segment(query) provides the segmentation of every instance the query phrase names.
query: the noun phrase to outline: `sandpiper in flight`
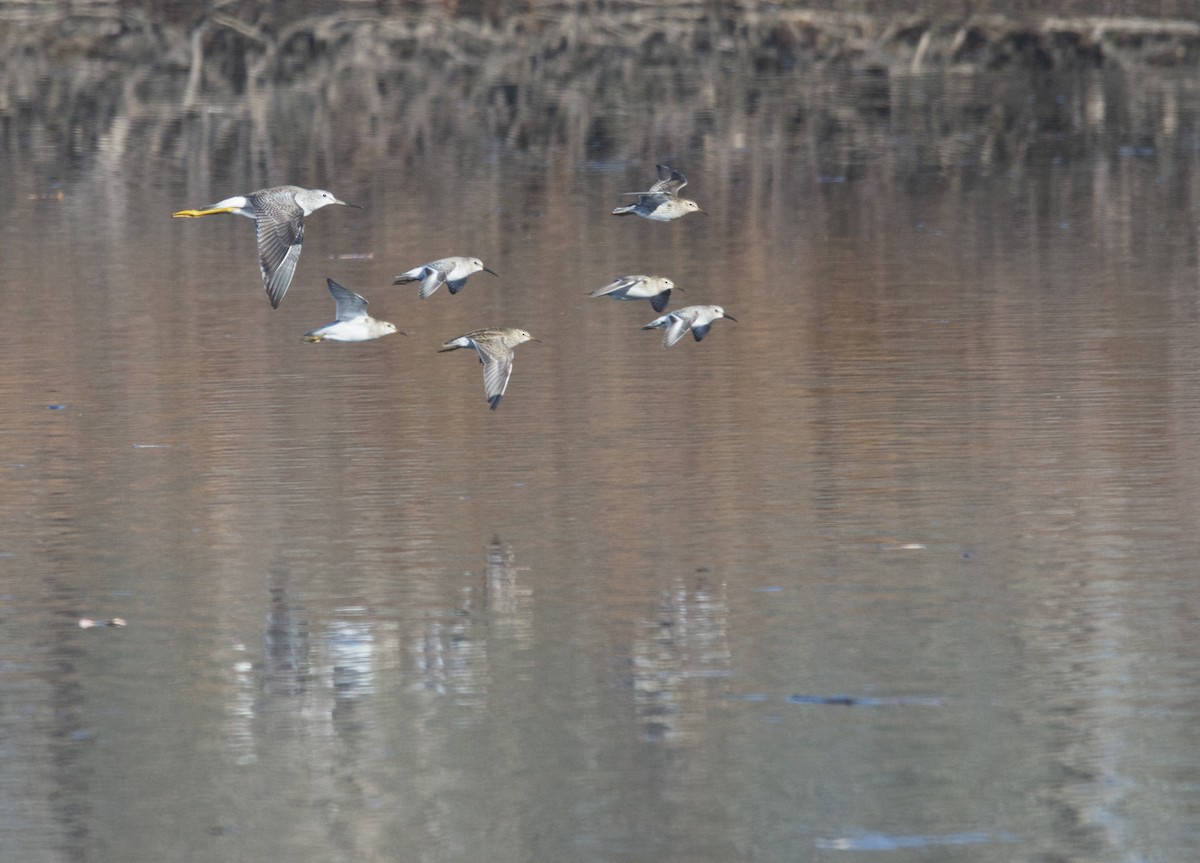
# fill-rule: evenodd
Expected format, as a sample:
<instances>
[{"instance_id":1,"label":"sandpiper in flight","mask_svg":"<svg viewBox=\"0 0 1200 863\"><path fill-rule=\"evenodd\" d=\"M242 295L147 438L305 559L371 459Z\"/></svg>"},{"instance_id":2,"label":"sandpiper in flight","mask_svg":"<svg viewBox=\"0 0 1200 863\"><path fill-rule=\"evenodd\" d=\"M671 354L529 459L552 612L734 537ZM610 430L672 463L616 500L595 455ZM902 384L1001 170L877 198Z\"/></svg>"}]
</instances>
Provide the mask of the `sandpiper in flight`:
<instances>
[{"instance_id":1,"label":"sandpiper in flight","mask_svg":"<svg viewBox=\"0 0 1200 863\"><path fill-rule=\"evenodd\" d=\"M496 409L506 389L511 373L515 346L528 341L537 341L527 331L511 328L489 328L471 332L443 344L439 352L452 351L461 348L472 348L476 351L483 366L485 392L492 410Z\"/></svg>"},{"instance_id":2,"label":"sandpiper in flight","mask_svg":"<svg viewBox=\"0 0 1200 863\"><path fill-rule=\"evenodd\" d=\"M644 275L625 275L615 277L610 283L589 293L589 296L595 297L608 295L617 300L635 300L648 299L655 312L662 312L668 302L672 290L676 289L673 281L665 277Z\"/></svg>"},{"instance_id":3,"label":"sandpiper in flight","mask_svg":"<svg viewBox=\"0 0 1200 863\"><path fill-rule=\"evenodd\" d=\"M332 278L327 278L328 290L334 299L336 308L335 321L306 333L303 339L307 342L317 342L325 340L352 342L366 341L399 331L393 323L377 320L369 316L367 312L368 303L366 299L337 283Z\"/></svg>"},{"instance_id":4,"label":"sandpiper in flight","mask_svg":"<svg viewBox=\"0 0 1200 863\"><path fill-rule=\"evenodd\" d=\"M658 318L644 326L643 329L664 328L663 348L667 348L675 344L690 330L697 343L704 338L714 321L722 317L735 322L737 319L727 314L720 305L695 305L680 308Z\"/></svg>"},{"instance_id":5,"label":"sandpiper in flight","mask_svg":"<svg viewBox=\"0 0 1200 863\"><path fill-rule=\"evenodd\" d=\"M671 221L692 212L705 213L695 201L678 196L679 191L688 184L686 177L679 172L664 165L656 165L658 180L647 192L623 193L637 196L638 200L633 204L616 208L612 211L613 215L635 214L647 219L657 221Z\"/></svg>"},{"instance_id":6,"label":"sandpiper in flight","mask_svg":"<svg viewBox=\"0 0 1200 863\"><path fill-rule=\"evenodd\" d=\"M452 295L462 289L470 275L482 271L497 275L494 271L486 267L479 259L459 256L452 256L424 264L394 277L393 284L400 284L420 280L419 293L421 299L425 299L434 293L444 283Z\"/></svg>"}]
</instances>

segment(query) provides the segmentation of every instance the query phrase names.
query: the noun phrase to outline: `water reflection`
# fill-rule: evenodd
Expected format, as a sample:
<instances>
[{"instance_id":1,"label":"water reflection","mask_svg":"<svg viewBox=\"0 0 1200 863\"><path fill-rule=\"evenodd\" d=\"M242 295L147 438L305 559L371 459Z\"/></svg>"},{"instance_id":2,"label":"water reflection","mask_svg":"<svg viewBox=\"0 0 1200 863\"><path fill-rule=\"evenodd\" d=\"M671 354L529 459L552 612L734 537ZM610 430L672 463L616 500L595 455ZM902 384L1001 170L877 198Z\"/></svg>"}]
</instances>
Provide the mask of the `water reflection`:
<instances>
[{"instance_id":1,"label":"water reflection","mask_svg":"<svg viewBox=\"0 0 1200 863\"><path fill-rule=\"evenodd\" d=\"M634 643L632 653L633 689L638 716L643 728L643 739L684 745L696 743L704 738L696 726L704 721L712 679L731 677L731 654L727 634L729 612L724 583L711 586L707 578L700 576L690 586L677 579L665 593L654 615L642 621L642 635Z\"/></svg>"},{"instance_id":2,"label":"water reflection","mask_svg":"<svg viewBox=\"0 0 1200 863\"><path fill-rule=\"evenodd\" d=\"M377 683L380 673L401 673L413 692L449 696L456 708L479 710L487 707L491 676L488 657L502 642L507 650L529 648L532 589L521 582L514 549L496 536L486 546L485 561L478 575L463 573L450 606L425 610L390 620L369 607L344 605L330 609L329 616L315 626L283 569L271 574L268 613L263 629L261 662L243 645L235 645L226 655L231 666L227 704L226 738L234 758L243 764L256 762L261 747L288 737L303 740L332 735L343 740L363 733L374 710L373 700L389 691Z\"/></svg>"}]
</instances>

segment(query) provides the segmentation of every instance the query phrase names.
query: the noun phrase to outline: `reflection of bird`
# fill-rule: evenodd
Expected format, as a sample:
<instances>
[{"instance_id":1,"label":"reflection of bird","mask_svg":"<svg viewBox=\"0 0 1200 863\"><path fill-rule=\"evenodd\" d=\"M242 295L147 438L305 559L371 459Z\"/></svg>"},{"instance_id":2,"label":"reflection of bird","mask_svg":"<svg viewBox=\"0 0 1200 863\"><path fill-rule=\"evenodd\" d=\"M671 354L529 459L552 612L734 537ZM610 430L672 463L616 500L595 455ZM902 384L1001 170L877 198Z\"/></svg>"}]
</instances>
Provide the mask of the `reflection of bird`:
<instances>
[{"instance_id":1,"label":"reflection of bird","mask_svg":"<svg viewBox=\"0 0 1200 863\"><path fill-rule=\"evenodd\" d=\"M527 331L511 328L489 328L472 332L444 343L438 352L452 351L461 348L472 348L476 351L483 366L485 392L492 410L496 409L505 390L512 372L513 349L516 345L529 341L537 341Z\"/></svg>"},{"instance_id":2,"label":"reflection of bird","mask_svg":"<svg viewBox=\"0 0 1200 863\"><path fill-rule=\"evenodd\" d=\"M658 318L644 326L643 329L665 328L663 343L664 348L668 348L680 340L689 329L697 342L703 339L715 320L723 317L736 322L737 319L727 314L720 305L694 305L680 308Z\"/></svg>"},{"instance_id":3,"label":"reflection of bird","mask_svg":"<svg viewBox=\"0 0 1200 863\"><path fill-rule=\"evenodd\" d=\"M624 194L637 196L638 200L633 204L616 208L612 211L613 215L635 214L647 219L658 221L668 221L677 219L691 212L705 213L695 201L677 196L679 191L688 184L686 177L679 172L664 165L656 165L658 180L647 192L629 193Z\"/></svg>"},{"instance_id":4,"label":"reflection of bird","mask_svg":"<svg viewBox=\"0 0 1200 863\"><path fill-rule=\"evenodd\" d=\"M397 332L397 328L393 323L377 320L369 316L367 312L368 302L361 296L349 290L327 277L328 290L333 297L336 305L335 321L309 332L303 337L304 341L312 343L327 340L350 342L366 341Z\"/></svg>"},{"instance_id":5,"label":"reflection of bird","mask_svg":"<svg viewBox=\"0 0 1200 863\"><path fill-rule=\"evenodd\" d=\"M608 295L618 300L635 300L648 299L656 312L662 312L669 300L670 295L675 286L670 279L658 276L638 275L616 276L612 282L591 292L589 296L595 297Z\"/></svg>"},{"instance_id":6,"label":"reflection of bird","mask_svg":"<svg viewBox=\"0 0 1200 863\"><path fill-rule=\"evenodd\" d=\"M400 284L420 280L419 294L421 299L427 298L439 288L442 284L446 284L450 294L456 294L464 286L469 276L481 270L498 276L478 259L459 256L452 256L422 265L394 277L393 284Z\"/></svg>"},{"instance_id":7,"label":"reflection of bird","mask_svg":"<svg viewBox=\"0 0 1200 863\"><path fill-rule=\"evenodd\" d=\"M261 273L266 291L273 308L277 309L288 289L299 258L304 231L303 219L316 210L331 204L356 207L338 199L328 191L288 185L269 188L225 199L200 210L188 209L172 213L175 218L192 218L219 213L231 213L254 219L256 231Z\"/></svg>"}]
</instances>

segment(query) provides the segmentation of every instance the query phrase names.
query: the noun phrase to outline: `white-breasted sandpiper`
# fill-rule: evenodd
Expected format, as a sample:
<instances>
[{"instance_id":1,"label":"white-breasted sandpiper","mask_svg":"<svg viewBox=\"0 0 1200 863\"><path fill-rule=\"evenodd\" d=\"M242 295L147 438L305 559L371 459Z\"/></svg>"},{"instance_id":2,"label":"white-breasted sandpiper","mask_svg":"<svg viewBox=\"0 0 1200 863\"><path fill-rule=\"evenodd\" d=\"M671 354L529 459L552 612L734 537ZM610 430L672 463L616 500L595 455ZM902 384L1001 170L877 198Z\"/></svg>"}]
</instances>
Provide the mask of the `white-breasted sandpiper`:
<instances>
[{"instance_id":1,"label":"white-breasted sandpiper","mask_svg":"<svg viewBox=\"0 0 1200 863\"><path fill-rule=\"evenodd\" d=\"M623 194L637 196L638 200L632 204L616 208L612 211L613 215L634 214L653 221L669 221L677 219L691 212L698 212L707 215L694 200L679 197L680 190L687 185L687 178L682 174L666 165L656 165L658 180L647 192L636 192Z\"/></svg>"},{"instance_id":2,"label":"white-breasted sandpiper","mask_svg":"<svg viewBox=\"0 0 1200 863\"><path fill-rule=\"evenodd\" d=\"M648 300L655 312L662 312L668 302L672 290L678 290L671 279L664 277L638 274L617 276L609 283L589 293L591 297L608 296L618 300Z\"/></svg>"},{"instance_id":3,"label":"white-breasted sandpiper","mask_svg":"<svg viewBox=\"0 0 1200 863\"><path fill-rule=\"evenodd\" d=\"M368 303L365 298L337 283L332 278L327 278L328 289L334 300L336 309L335 321L306 333L302 339L307 342L318 342L326 340L349 342L357 342L370 340L398 332L397 327L393 323L372 318L367 312Z\"/></svg>"},{"instance_id":4,"label":"white-breasted sandpiper","mask_svg":"<svg viewBox=\"0 0 1200 863\"><path fill-rule=\"evenodd\" d=\"M722 318L737 322L737 319L727 314L720 305L694 305L676 309L658 318L644 326L643 329L652 329L661 328L665 329L663 344L664 349L674 345L690 330L697 343L704 338L715 320Z\"/></svg>"},{"instance_id":5,"label":"white-breasted sandpiper","mask_svg":"<svg viewBox=\"0 0 1200 863\"><path fill-rule=\"evenodd\" d=\"M469 276L482 270L493 275L499 275L484 265L480 259L460 256L451 256L421 265L394 277L393 284L401 284L420 280L419 293L421 299L427 298L445 284L451 294L455 294L464 287Z\"/></svg>"}]
</instances>

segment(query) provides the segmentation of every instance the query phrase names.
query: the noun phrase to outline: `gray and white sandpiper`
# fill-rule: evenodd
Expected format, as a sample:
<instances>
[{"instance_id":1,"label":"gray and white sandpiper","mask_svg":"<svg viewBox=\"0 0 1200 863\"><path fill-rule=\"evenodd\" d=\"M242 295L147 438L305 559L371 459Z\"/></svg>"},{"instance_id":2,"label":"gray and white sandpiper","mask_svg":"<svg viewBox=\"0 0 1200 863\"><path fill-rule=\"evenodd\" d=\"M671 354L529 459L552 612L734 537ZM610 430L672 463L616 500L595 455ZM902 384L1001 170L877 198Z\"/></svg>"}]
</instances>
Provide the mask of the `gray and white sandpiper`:
<instances>
[{"instance_id":1,"label":"gray and white sandpiper","mask_svg":"<svg viewBox=\"0 0 1200 863\"><path fill-rule=\"evenodd\" d=\"M370 340L398 332L397 328L393 323L377 320L369 316L367 312L368 303L365 298L337 283L332 278L327 278L328 290L334 299L336 308L335 321L306 333L302 340L312 343L327 340L349 342L357 342Z\"/></svg>"},{"instance_id":2,"label":"gray and white sandpiper","mask_svg":"<svg viewBox=\"0 0 1200 863\"><path fill-rule=\"evenodd\" d=\"M452 256L424 264L394 277L393 284L400 284L420 280L419 292L420 298L424 299L436 292L441 285L445 284L452 295L462 289L470 275L480 271L498 275L483 264L479 259L459 256Z\"/></svg>"},{"instance_id":3,"label":"gray and white sandpiper","mask_svg":"<svg viewBox=\"0 0 1200 863\"><path fill-rule=\"evenodd\" d=\"M686 176L666 165L656 165L658 180L647 192L623 193L637 196L638 200L633 204L616 208L612 211L613 215L634 214L650 220L659 221L672 221L692 212L705 213L694 200L680 197L678 193L687 183Z\"/></svg>"},{"instance_id":4,"label":"gray and white sandpiper","mask_svg":"<svg viewBox=\"0 0 1200 863\"><path fill-rule=\"evenodd\" d=\"M608 284L589 293L589 296L595 297L608 295L617 300L648 300L656 312L662 312L668 302L672 290L676 289L672 280L664 277L637 274L617 276Z\"/></svg>"},{"instance_id":5,"label":"gray and white sandpiper","mask_svg":"<svg viewBox=\"0 0 1200 863\"><path fill-rule=\"evenodd\" d=\"M228 198L201 209L185 209L173 213L173 218L193 218L220 213L232 213L253 219L255 223L260 269L266 292L273 308L278 308L290 285L300 254L304 231L303 219L318 209L331 204L361 208L340 200L326 190L284 185Z\"/></svg>"},{"instance_id":6,"label":"gray and white sandpiper","mask_svg":"<svg viewBox=\"0 0 1200 863\"><path fill-rule=\"evenodd\" d=\"M644 326L643 329L665 328L663 347L668 348L676 343L690 330L697 343L703 339L716 319L725 318L736 322L737 319L727 314L720 305L695 305L680 308L658 318Z\"/></svg>"},{"instance_id":7,"label":"gray and white sandpiper","mask_svg":"<svg viewBox=\"0 0 1200 863\"><path fill-rule=\"evenodd\" d=\"M496 409L506 389L511 373L515 346L528 341L538 341L526 331L513 328L489 328L471 332L443 344L439 352L453 351L462 348L474 348L483 367L485 392L492 411Z\"/></svg>"}]
</instances>

